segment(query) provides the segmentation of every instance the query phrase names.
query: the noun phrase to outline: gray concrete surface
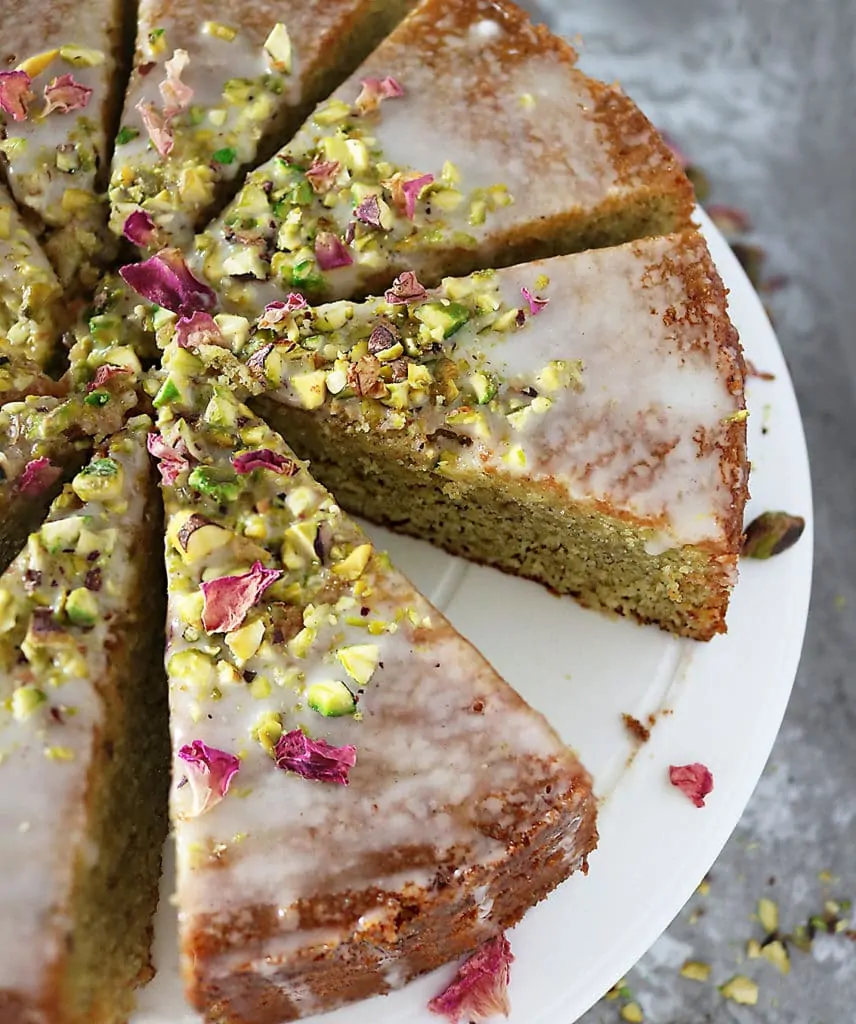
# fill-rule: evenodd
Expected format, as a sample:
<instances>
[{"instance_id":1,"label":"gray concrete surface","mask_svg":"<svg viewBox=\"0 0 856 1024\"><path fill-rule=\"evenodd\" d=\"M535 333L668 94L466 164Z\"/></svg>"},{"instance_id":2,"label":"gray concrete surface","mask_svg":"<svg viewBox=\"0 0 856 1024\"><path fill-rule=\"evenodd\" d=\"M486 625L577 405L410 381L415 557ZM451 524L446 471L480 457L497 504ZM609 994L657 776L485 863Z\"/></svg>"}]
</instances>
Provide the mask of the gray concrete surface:
<instances>
[{"instance_id":1,"label":"gray concrete surface","mask_svg":"<svg viewBox=\"0 0 856 1024\"><path fill-rule=\"evenodd\" d=\"M825 899L856 899L856 448L856 5L846 0L540 0L546 19L563 34L584 36L582 67L601 78L618 79L658 125L670 131L704 168L714 187L713 200L748 208L755 225L754 240L768 250L770 272L788 274L791 284L771 299L777 330L795 381L809 443L816 502L816 561L811 613L803 659L786 719L765 773L736 832L712 870L708 895L696 895L662 938L626 978L648 1024L854 1024L856 1020L856 942L843 934L817 936L806 953L791 947L791 973L784 975L765 959L746 960L746 940L764 933L752 916L762 895L777 901L783 932L823 910ZM716 986L740 972L760 985L757 1006L742 1006L724 999ZM619 1023L625 998L602 1001L581 1019L581 1024ZM687 958L711 964L710 981L701 984L678 976Z\"/></svg>"}]
</instances>

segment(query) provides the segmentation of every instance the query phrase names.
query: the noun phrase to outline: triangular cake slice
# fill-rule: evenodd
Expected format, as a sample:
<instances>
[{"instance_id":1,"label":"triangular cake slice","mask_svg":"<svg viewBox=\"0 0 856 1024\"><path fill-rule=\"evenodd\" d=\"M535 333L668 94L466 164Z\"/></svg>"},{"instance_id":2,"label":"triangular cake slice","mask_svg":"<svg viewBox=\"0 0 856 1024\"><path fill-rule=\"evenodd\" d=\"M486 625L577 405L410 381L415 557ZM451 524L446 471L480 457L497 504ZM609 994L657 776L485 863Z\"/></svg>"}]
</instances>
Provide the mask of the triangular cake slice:
<instances>
[{"instance_id":1,"label":"triangular cake slice","mask_svg":"<svg viewBox=\"0 0 856 1024\"><path fill-rule=\"evenodd\" d=\"M0 148L10 188L18 204L32 213L46 231L45 248L64 284L90 287L113 250L107 226L105 186L117 103L124 6L121 0L59 0L35 11L26 0L11 0L4 4L0 81Z\"/></svg>"},{"instance_id":2,"label":"triangular cake slice","mask_svg":"<svg viewBox=\"0 0 856 1024\"><path fill-rule=\"evenodd\" d=\"M167 519L168 650L174 780L171 805L179 860L177 887L183 968L190 1000L210 1020L291 1020L388 990L473 948L515 920L585 861L595 842L595 806L588 775L558 736L375 548L276 434L224 389L194 383L203 363L187 351L170 347L165 358L177 394L161 407L151 450L159 457Z\"/></svg>"},{"instance_id":3,"label":"triangular cake slice","mask_svg":"<svg viewBox=\"0 0 856 1024\"><path fill-rule=\"evenodd\" d=\"M131 362L127 349L114 348L108 354L97 348L84 352L88 339L81 338L78 344L78 357L69 375L75 382L75 388L66 396L31 394L20 401L5 403L0 410L0 569L5 568L44 513L65 479L79 469L94 441L99 441L121 428L128 413L138 405L139 397L136 388L138 374L127 365L119 365L119 359Z\"/></svg>"},{"instance_id":4,"label":"triangular cake slice","mask_svg":"<svg viewBox=\"0 0 856 1024\"><path fill-rule=\"evenodd\" d=\"M60 328L58 305L62 289L50 263L35 237L24 224L9 193L0 184L0 357L28 361L43 369L55 355Z\"/></svg>"},{"instance_id":5,"label":"triangular cake slice","mask_svg":"<svg viewBox=\"0 0 856 1024\"><path fill-rule=\"evenodd\" d=\"M316 300L364 295L388 286L399 271L413 269L426 284L436 284L443 275L615 243L686 227L691 214L692 189L666 145L638 108L617 88L592 80L577 69L574 49L505 0L425 0L329 99L320 105L291 142L252 175L224 214L197 239L198 267L231 309L258 312L262 304L295 289Z\"/></svg>"},{"instance_id":6,"label":"triangular cake slice","mask_svg":"<svg viewBox=\"0 0 856 1024\"><path fill-rule=\"evenodd\" d=\"M161 850L167 827L168 753L166 691L161 664L162 583L158 550L162 533L157 487L146 450L147 417L140 417L102 446L54 503L47 520L0 579L0 903L0 1016L5 1021L53 1021L71 1024L108 1024L125 1019L132 1006L134 986L148 977L152 917L156 906Z\"/></svg>"},{"instance_id":7,"label":"triangular cake slice","mask_svg":"<svg viewBox=\"0 0 856 1024\"><path fill-rule=\"evenodd\" d=\"M135 63L113 160L110 189L112 229L143 248L191 244L195 230L208 220L228 194L230 182L271 152L282 138L291 135L310 108L340 82L401 18L414 0L395 0L380 5L372 0L281 0L277 3L240 0L225 7L214 0L141 0L139 11Z\"/></svg>"},{"instance_id":8,"label":"triangular cake slice","mask_svg":"<svg viewBox=\"0 0 856 1024\"><path fill-rule=\"evenodd\" d=\"M274 389L258 407L348 510L440 545L456 554L538 580L557 592L703 640L724 629L729 593L736 578L747 477L743 360L737 335L728 318L726 294L701 235L690 232L443 281L441 287L427 292L412 274L403 274L383 298L310 307L298 296L271 305L252 323L231 315L180 322L177 332L240 387ZM243 355L240 373L229 372L226 344ZM171 338L176 320L162 313L161 340Z\"/></svg>"}]
</instances>

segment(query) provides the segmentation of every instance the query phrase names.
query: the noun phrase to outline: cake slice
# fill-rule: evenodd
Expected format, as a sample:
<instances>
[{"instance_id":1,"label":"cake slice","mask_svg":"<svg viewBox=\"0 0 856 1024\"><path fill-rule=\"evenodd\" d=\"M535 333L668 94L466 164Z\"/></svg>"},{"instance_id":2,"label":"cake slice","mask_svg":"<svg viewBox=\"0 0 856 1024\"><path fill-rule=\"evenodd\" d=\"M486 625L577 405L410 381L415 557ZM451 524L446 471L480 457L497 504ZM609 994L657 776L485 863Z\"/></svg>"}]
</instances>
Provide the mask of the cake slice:
<instances>
[{"instance_id":1,"label":"cake slice","mask_svg":"<svg viewBox=\"0 0 856 1024\"><path fill-rule=\"evenodd\" d=\"M585 861L595 842L595 805L587 773L542 717L526 705L488 664L372 545L279 437L224 389L194 383L204 364L188 351L171 346L165 357L173 399L162 402L151 450L159 457L167 519L168 659L174 761L171 806L177 846L182 965L190 1001L210 1022L289 1021L394 988L474 948L519 917Z\"/></svg>"},{"instance_id":2,"label":"cake slice","mask_svg":"<svg viewBox=\"0 0 856 1024\"><path fill-rule=\"evenodd\" d=\"M743 360L737 335L728 318L726 294L702 237L694 231L452 279L427 292L412 273L404 273L382 298L309 307L299 296L271 304L255 322L231 315L182 322L162 311L161 343L178 334L233 384L250 392L267 389L257 408L304 458L347 510L440 545L453 553L540 581L556 592L572 594L588 605L625 614L701 640L724 630L729 593L736 578L747 477ZM230 348L241 355L241 364L232 368Z\"/></svg>"},{"instance_id":3,"label":"cake slice","mask_svg":"<svg viewBox=\"0 0 856 1024\"><path fill-rule=\"evenodd\" d=\"M414 0L285 0L263 3L241 0L226 7L214 0L142 0L139 9L135 63L113 160L110 189L112 229L143 248L191 244L195 230L209 219L228 195L229 185L297 128L304 115L348 74L401 18Z\"/></svg>"},{"instance_id":4,"label":"cake slice","mask_svg":"<svg viewBox=\"0 0 856 1024\"><path fill-rule=\"evenodd\" d=\"M618 88L592 80L577 70L575 50L506 0L425 0L330 98L319 106L290 143L250 176L226 212L197 239L197 267L231 310L258 313L264 303L295 289L313 299L350 297L381 290L402 270L414 270L425 284L435 284L444 276L671 231L689 225L693 190L667 147L643 114Z\"/></svg>"},{"instance_id":5,"label":"cake slice","mask_svg":"<svg viewBox=\"0 0 856 1024\"><path fill-rule=\"evenodd\" d=\"M94 283L99 269L114 252L106 226L107 212L105 188L117 103L124 6L120 0L58 0L36 9L24 0L5 0L3 7L3 31L0 46L0 151L11 191L19 205L32 213L45 230L45 247L64 285L89 287Z\"/></svg>"},{"instance_id":6,"label":"cake slice","mask_svg":"<svg viewBox=\"0 0 856 1024\"><path fill-rule=\"evenodd\" d=\"M127 415L138 403L137 374L108 361L97 348L84 357L82 338L80 356L70 375L77 378L75 389L65 397L53 395L29 395L20 401L7 403L0 407L0 569L5 568L31 531L36 528L48 505L58 492L62 482L79 469L94 441L98 441L120 429ZM124 353L110 352L116 360L122 358Z\"/></svg>"},{"instance_id":7,"label":"cake slice","mask_svg":"<svg viewBox=\"0 0 856 1024\"><path fill-rule=\"evenodd\" d=\"M51 507L50 516L0 579L0 905L0 1019L8 1023L103 1024L125 1021L133 1003L133 987L150 976L149 955L152 916L156 907L161 848L167 831L168 752L166 692L160 660L162 581L157 551L162 533L157 489L146 450L147 417L139 417L102 446Z\"/></svg>"},{"instance_id":8,"label":"cake slice","mask_svg":"<svg viewBox=\"0 0 856 1024\"><path fill-rule=\"evenodd\" d=\"M36 239L23 223L9 193L0 184L0 357L29 360L39 367L45 367L56 354L56 345L60 331L59 310L61 287L47 258Z\"/></svg>"}]
</instances>

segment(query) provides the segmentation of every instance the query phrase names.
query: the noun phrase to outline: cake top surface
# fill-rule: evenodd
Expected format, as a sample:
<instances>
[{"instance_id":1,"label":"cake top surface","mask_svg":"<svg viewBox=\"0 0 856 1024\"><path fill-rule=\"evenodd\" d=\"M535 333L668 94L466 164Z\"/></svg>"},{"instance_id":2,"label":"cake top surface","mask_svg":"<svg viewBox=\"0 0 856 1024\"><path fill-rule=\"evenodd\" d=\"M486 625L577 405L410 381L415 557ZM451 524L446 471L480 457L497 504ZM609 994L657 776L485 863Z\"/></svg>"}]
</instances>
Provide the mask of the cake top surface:
<instances>
[{"instance_id":1,"label":"cake top surface","mask_svg":"<svg viewBox=\"0 0 856 1024\"><path fill-rule=\"evenodd\" d=\"M53 353L58 330L55 320L55 306L61 291L61 287L49 262L38 242L22 221L11 197L4 187L0 184L0 356L15 356L29 359L39 365L44 365Z\"/></svg>"},{"instance_id":2,"label":"cake top surface","mask_svg":"<svg viewBox=\"0 0 856 1024\"><path fill-rule=\"evenodd\" d=\"M150 484L145 439L151 420L139 416L101 448L54 502L48 518L0 579L0 813L0 900L5 911L0 916L0 989L38 991L40 979L60 953L65 926L64 911L75 867L98 853L83 846L92 746L106 707L102 690L113 632L128 606L135 529L141 522Z\"/></svg>"},{"instance_id":3,"label":"cake top surface","mask_svg":"<svg viewBox=\"0 0 856 1024\"><path fill-rule=\"evenodd\" d=\"M589 788L583 770L540 715L530 709L390 564L315 481L278 435L222 389L192 383L203 363L189 352L171 347L165 356L176 395L160 402L159 433L151 448L159 455L167 517L168 650L175 763L172 799L179 863L179 892L185 921L201 916L223 944L241 948L244 927L282 935L264 951L275 960L305 946L374 927L397 912L393 897L419 899L440 868L459 869L462 884L484 871L548 811ZM311 915L328 906L328 927ZM352 903L336 903L347 892Z\"/></svg>"},{"instance_id":4,"label":"cake top surface","mask_svg":"<svg viewBox=\"0 0 856 1024\"><path fill-rule=\"evenodd\" d=\"M215 200L218 183L233 179L240 169L254 160L261 139L282 120L284 111L302 104L306 90L326 67L341 38L369 6L367 0L261 3L242 1L224 10L222 4L145 0L140 6L134 67L112 165L111 184L111 227L120 234L134 211L144 211L148 219L137 217L125 232L145 250L168 244L190 245L196 225Z\"/></svg>"},{"instance_id":5,"label":"cake top surface","mask_svg":"<svg viewBox=\"0 0 856 1024\"><path fill-rule=\"evenodd\" d=\"M426 291L413 274L403 274L382 298L310 307L298 296L271 304L255 322L231 315L196 320L197 333L164 312L159 333L162 342L180 332L187 344L196 345L236 384L254 392L271 388L279 400L307 410L327 411L436 470L451 480L471 478L474 472L518 482L545 496L561 494L646 529L651 553L687 543L732 550L741 527L734 514L734 493L745 484L745 437L742 358L736 333L728 320L726 294L700 235L691 232L445 280L439 288ZM238 373L229 367L224 345L242 357Z\"/></svg>"},{"instance_id":6,"label":"cake top surface","mask_svg":"<svg viewBox=\"0 0 856 1024\"><path fill-rule=\"evenodd\" d=\"M689 191L668 150L639 110L616 89L591 80L576 69L574 50L541 27L533 26L519 9L505 3L425 0L311 116L300 131L275 157L251 174L233 204L197 239L199 268L232 307L258 310L263 302L295 287L313 296L346 297L404 267L435 274L451 253L469 250L494 259L504 247L549 230L551 220L589 214L632 196L647 200L652 192Z\"/></svg>"}]
</instances>

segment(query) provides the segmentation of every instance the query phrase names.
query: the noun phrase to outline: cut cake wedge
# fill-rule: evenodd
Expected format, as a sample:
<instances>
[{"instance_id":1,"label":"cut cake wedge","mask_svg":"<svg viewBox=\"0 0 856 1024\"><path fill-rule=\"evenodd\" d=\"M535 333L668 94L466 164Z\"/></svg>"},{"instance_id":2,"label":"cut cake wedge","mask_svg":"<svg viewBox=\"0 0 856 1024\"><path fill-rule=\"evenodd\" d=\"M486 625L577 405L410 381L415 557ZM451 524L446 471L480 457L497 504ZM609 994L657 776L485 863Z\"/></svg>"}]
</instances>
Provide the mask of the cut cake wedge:
<instances>
[{"instance_id":1,"label":"cut cake wedge","mask_svg":"<svg viewBox=\"0 0 856 1024\"><path fill-rule=\"evenodd\" d=\"M194 331L180 321L178 332L237 388L269 390L257 407L349 511L440 545L453 553L540 581L555 591L572 594L588 605L632 616L701 640L725 630L725 612L736 576L748 471L745 444L744 366L737 334L728 318L726 293L700 234L689 232L444 281L439 288L426 292L412 274L403 274L383 298L310 307L298 296L270 305L256 321L218 314L206 326L197 313ZM161 343L174 336L176 318L162 312ZM241 354L242 366L229 369L230 348Z\"/></svg>"},{"instance_id":2,"label":"cut cake wedge","mask_svg":"<svg viewBox=\"0 0 856 1024\"><path fill-rule=\"evenodd\" d=\"M0 152L10 189L19 205L34 214L46 232L45 248L62 282L75 288L92 286L99 270L115 251L107 227L106 180L115 116L122 98L117 96L125 4L120 0L56 0L35 10L27 0L5 0L2 11L3 32L0 47L0 135Z\"/></svg>"},{"instance_id":3,"label":"cut cake wedge","mask_svg":"<svg viewBox=\"0 0 856 1024\"><path fill-rule=\"evenodd\" d=\"M214 0L141 0L139 12L135 63L113 161L110 186L111 228L145 249L192 243L194 233L228 196L228 184L269 154L282 139L291 135L307 112L348 74L401 18L414 0L281 0L277 3L240 0L225 7Z\"/></svg>"},{"instance_id":4,"label":"cut cake wedge","mask_svg":"<svg viewBox=\"0 0 856 1024\"><path fill-rule=\"evenodd\" d=\"M162 403L151 450L159 456L167 520L168 658L174 762L171 808L176 834L182 963L189 999L212 1022L271 1024L295 1019L391 989L466 952L512 923L575 869L583 868L595 842L595 805L587 773L539 713L531 709L344 515L281 439L226 390L195 383L204 364L188 351L171 346L164 357L176 397Z\"/></svg>"},{"instance_id":5,"label":"cut cake wedge","mask_svg":"<svg viewBox=\"0 0 856 1024\"><path fill-rule=\"evenodd\" d=\"M147 417L139 417L102 447L53 504L47 520L0 579L0 905L0 1020L14 1024L105 1024L127 1020L135 986L150 976L149 952L160 865L160 851L167 832L168 750L166 692L161 661L163 584L158 548L162 534L158 491L146 449Z\"/></svg>"},{"instance_id":6,"label":"cut cake wedge","mask_svg":"<svg viewBox=\"0 0 856 1024\"><path fill-rule=\"evenodd\" d=\"M291 142L251 175L226 212L197 238L195 265L231 310L258 313L263 303L295 288L315 300L357 296L381 290L402 270L414 270L427 285L444 276L686 228L691 216L692 188L665 144L638 108L617 88L592 80L577 70L575 50L506 0L425 0L330 98L319 106Z\"/></svg>"}]
</instances>

